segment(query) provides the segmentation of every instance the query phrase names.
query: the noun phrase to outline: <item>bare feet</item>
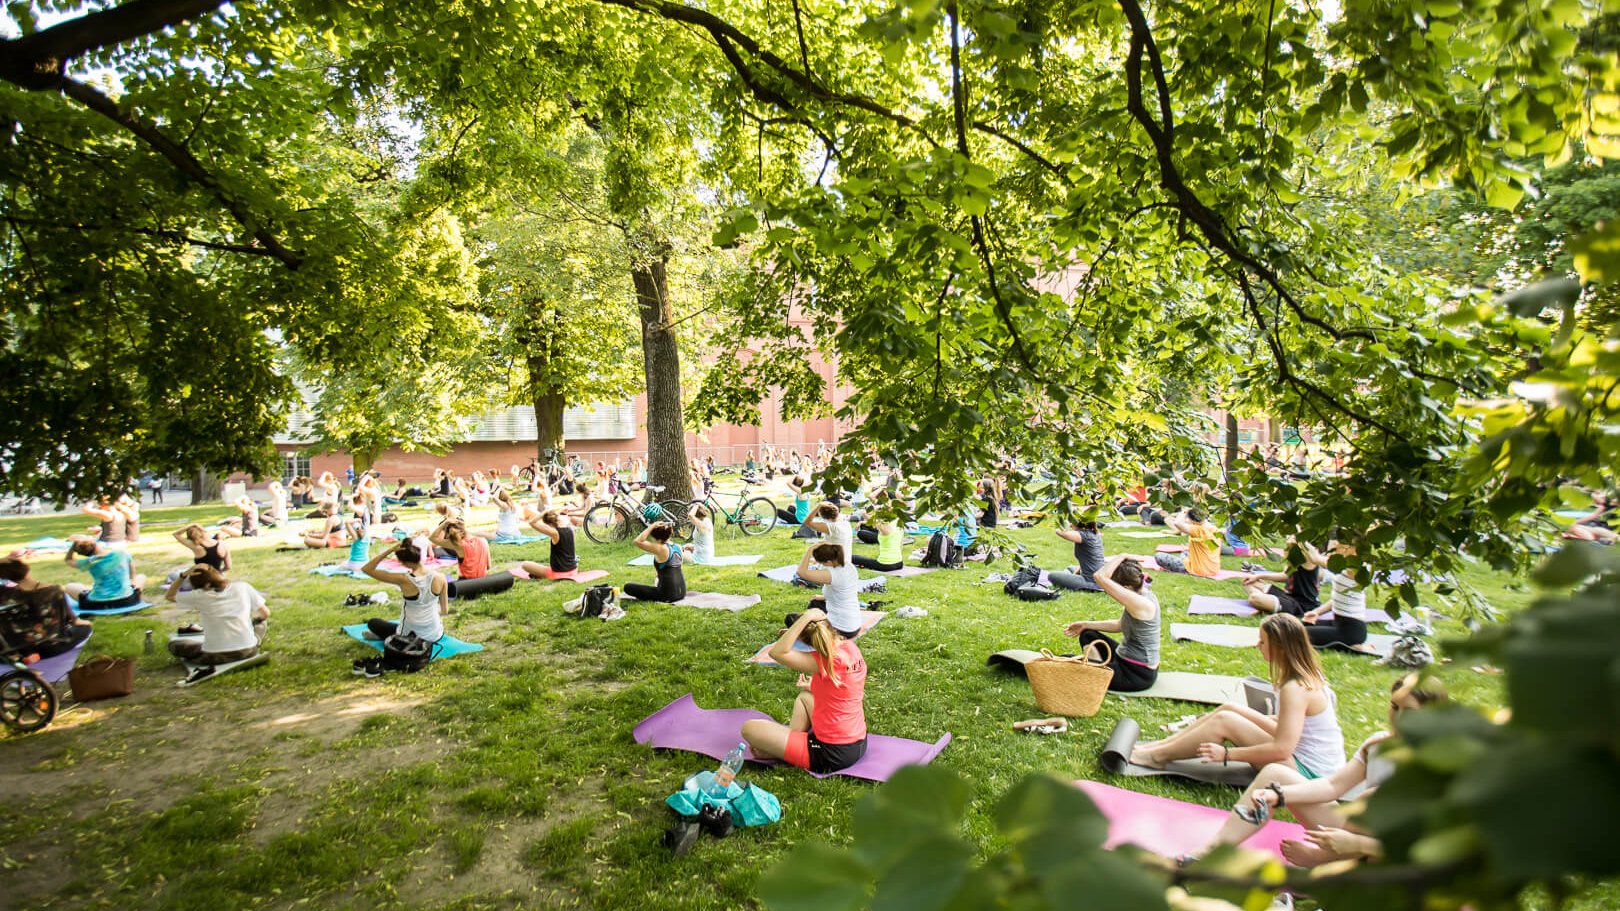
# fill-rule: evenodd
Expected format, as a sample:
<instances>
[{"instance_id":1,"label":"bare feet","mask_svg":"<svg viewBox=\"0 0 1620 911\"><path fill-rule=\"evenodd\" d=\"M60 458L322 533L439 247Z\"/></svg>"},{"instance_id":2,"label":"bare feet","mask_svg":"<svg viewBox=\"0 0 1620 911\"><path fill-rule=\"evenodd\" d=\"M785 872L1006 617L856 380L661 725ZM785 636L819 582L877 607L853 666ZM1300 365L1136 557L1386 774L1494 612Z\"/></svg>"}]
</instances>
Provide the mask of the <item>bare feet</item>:
<instances>
[{"instance_id":1,"label":"bare feet","mask_svg":"<svg viewBox=\"0 0 1620 911\"><path fill-rule=\"evenodd\" d=\"M1292 865L1304 868L1312 868L1339 859L1338 855L1322 847L1303 840L1289 840L1282 841L1280 848L1285 859Z\"/></svg>"},{"instance_id":2,"label":"bare feet","mask_svg":"<svg viewBox=\"0 0 1620 911\"><path fill-rule=\"evenodd\" d=\"M1164 767L1164 761L1159 759L1153 751L1151 744L1139 744L1132 749L1130 760L1132 764L1156 769Z\"/></svg>"}]
</instances>

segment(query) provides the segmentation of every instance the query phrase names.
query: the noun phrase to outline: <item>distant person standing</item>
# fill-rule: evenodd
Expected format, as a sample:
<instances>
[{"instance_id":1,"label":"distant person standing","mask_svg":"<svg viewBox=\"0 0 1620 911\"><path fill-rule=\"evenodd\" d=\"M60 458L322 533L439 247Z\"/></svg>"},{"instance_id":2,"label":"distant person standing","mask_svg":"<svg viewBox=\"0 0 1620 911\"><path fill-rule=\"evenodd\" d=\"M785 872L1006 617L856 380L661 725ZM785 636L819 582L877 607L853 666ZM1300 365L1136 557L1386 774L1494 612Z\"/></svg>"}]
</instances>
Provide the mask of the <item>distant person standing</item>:
<instances>
[{"instance_id":1,"label":"distant person standing","mask_svg":"<svg viewBox=\"0 0 1620 911\"><path fill-rule=\"evenodd\" d=\"M161 475L154 475L147 481L147 487L151 494L151 500L153 504L160 504L164 503L163 492L164 481Z\"/></svg>"}]
</instances>

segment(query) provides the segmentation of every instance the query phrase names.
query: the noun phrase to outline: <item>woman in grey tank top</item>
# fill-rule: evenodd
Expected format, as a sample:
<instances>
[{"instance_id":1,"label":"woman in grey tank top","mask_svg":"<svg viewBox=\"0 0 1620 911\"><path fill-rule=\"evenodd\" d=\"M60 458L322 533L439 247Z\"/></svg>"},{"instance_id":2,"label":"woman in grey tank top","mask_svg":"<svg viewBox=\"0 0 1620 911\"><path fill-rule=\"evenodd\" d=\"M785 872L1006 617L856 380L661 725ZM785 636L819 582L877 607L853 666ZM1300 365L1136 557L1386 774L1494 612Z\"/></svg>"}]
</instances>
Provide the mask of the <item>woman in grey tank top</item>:
<instances>
[{"instance_id":1,"label":"woman in grey tank top","mask_svg":"<svg viewBox=\"0 0 1620 911\"><path fill-rule=\"evenodd\" d=\"M1107 643L1111 651L1109 666L1115 671L1109 689L1120 692L1138 692L1150 688L1156 680L1159 660L1160 611L1156 596L1145 588L1146 579L1138 559L1122 554L1106 560L1093 576L1096 585L1124 608L1116 621L1079 621L1067 625L1064 630L1066 635L1078 638L1085 648L1099 641ZM1105 633L1119 633L1122 640L1116 641Z\"/></svg>"}]
</instances>

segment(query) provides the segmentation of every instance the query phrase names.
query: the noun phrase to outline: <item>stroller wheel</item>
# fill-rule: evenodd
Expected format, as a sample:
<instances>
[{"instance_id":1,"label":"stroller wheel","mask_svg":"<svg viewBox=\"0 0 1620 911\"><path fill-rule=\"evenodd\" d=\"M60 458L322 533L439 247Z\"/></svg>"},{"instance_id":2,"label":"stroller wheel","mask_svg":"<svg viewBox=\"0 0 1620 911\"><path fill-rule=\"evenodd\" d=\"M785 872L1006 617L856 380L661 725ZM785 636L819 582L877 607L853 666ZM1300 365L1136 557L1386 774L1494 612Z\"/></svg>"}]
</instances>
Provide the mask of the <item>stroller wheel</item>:
<instances>
[{"instance_id":1,"label":"stroller wheel","mask_svg":"<svg viewBox=\"0 0 1620 911\"><path fill-rule=\"evenodd\" d=\"M42 729L52 721L57 711L58 699L54 689L35 672L23 670L11 670L0 677L0 721L20 732L27 733Z\"/></svg>"}]
</instances>

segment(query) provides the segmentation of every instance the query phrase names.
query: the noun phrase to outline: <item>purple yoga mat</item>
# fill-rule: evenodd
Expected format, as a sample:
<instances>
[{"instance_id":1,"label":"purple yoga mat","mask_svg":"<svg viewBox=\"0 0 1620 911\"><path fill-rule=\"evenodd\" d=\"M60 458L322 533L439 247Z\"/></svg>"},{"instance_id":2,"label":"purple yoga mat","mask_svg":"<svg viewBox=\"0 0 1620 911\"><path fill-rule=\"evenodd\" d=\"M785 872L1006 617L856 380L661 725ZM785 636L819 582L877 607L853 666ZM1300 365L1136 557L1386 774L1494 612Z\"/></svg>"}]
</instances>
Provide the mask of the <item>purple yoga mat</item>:
<instances>
[{"instance_id":1,"label":"purple yoga mat","mask_svg":"<svg viewBox=\"0 0 1620 911\"><path fill-rule=\"evenodd\" d=\"M1205 850L1210 846L1228 814L1222 810L1127 790L1091 781L1076 781L1076 785L1095 802L1109 823L1109 834L1105 847L1112 848L1120 844L1129 843L1167 857ZM1283 840L1303 838L1304 829L1296 823L1272 820L1245 841L1244 846L1252 850L1267 851L1281 858L1280 847Z\"/></svg>"},{"instance_id":2,"label":"purple yoga mat","mask_svg":"<svg viewBox=\"0 0 1620 911\"><path fill-rule=\"evenodd\" d=\"M653 713L633 729L635 741L653 747L694 752L719 760L742 741L740 731L744 722L751 719L775 720L764 713L750 709L704 709L697 706L691 694L686 694ZM928 765L949 743L953 735L947 733L933 744L869 733L865 756L852 766L834 774L874 781L885 781L904 765ZM766 765L779 764L773 760L761 760L750 757L750 761ZM810 773L820 779L829 775Z\"/></svg>"},{"instance_id":3,"label":"purple yoga mat","mask_svg":"<svg viewBox=\"0 0 1620 911\"><path fill-rule=\"evenodd\" d=\"M80 654L91 637L87 637L68 652L49 658L45 658L27 667L39 674L48 682L54 683L66 677L75 665Z\"/></svg>"}]
</instances>

